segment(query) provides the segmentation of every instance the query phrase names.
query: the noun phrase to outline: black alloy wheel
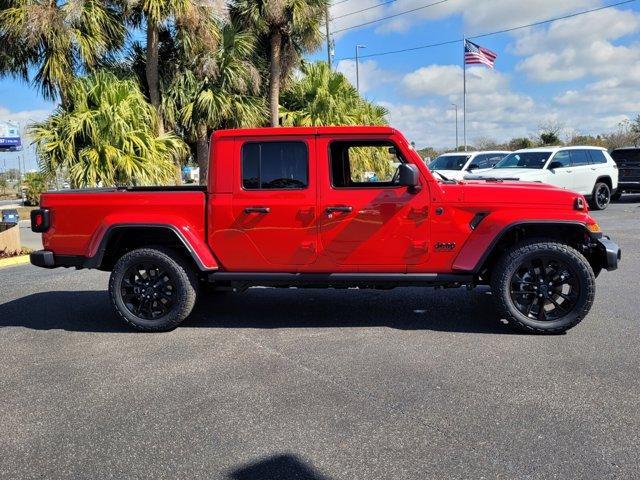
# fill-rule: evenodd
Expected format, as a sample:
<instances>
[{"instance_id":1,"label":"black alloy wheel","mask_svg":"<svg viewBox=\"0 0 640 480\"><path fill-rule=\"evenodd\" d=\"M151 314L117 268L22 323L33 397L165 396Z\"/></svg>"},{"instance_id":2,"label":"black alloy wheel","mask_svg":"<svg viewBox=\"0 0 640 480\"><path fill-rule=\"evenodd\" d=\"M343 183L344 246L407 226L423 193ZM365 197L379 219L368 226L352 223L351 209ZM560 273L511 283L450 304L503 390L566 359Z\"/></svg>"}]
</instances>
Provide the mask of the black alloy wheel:
<instances>
[{"instance_id":1,"label":"black alloy wheel","mask_svg":"<svg viewBox=\"0 0 640 480\"><path fill-rule=\"evenodd\" d=\"M593 197L593 206L595 210L605 210L611 201L611 191L609 187L606 183L597 183L594 188Z\"/></svg>"},{"instance_id":2,"label":"black alloy wheel","mask_svg":"<svg viewBox=\"0 0 640 480\"><path fill-rule=\"evenodd\" d=\"M540 256L528 260L521 264L514 272L511 279L510 295L514 305L523 315L534 320L543 321L554 321L573 311L580 296L580 284L577 280L577 274L564 262L556 258Z\"/></svg>"},{"instance_id":3,"label":"black alloy wheel","mask_svg":"<svg viewBox=\"0 0 640 480\"><path fill-rule=\"evenodd\" d=\"M196 301L198 286L198 278L194 269L180 253L165 247L153 247L136 249L126 253L115 263L109 282L109 290L112 303L119 316L131 326L144 331L166 331L175 328L191 313Z\"/></svg>"},{"instance_id":4,"label":"black alloy wheel","mask_svg":"<svg viewBox=\"0 0 640 480\"><path fill-rule=\"evenodd\" d=\"M121 293L124 305L133 315L146 320L151 320L166 315L176 306L175 295L176 288L174 281L166 270L157 264L149 262L143 262L131 266L125 273L121 282Z\"/></svg>"},{"instance_id":5,"label":"black alloy wheel","mask_svg":"<svg viewBox=\"0 0 640 480\"><path fill-rule=\"evenodd\" d=\"M533 238L507 248L494 266L491 276L492 295L501 318L517 329L533 333L562 333L577 325L588 313L593 303L595 292L595 275L592 267L582 253L571 246L552 239Z\"/></svg>"}]
</instances>

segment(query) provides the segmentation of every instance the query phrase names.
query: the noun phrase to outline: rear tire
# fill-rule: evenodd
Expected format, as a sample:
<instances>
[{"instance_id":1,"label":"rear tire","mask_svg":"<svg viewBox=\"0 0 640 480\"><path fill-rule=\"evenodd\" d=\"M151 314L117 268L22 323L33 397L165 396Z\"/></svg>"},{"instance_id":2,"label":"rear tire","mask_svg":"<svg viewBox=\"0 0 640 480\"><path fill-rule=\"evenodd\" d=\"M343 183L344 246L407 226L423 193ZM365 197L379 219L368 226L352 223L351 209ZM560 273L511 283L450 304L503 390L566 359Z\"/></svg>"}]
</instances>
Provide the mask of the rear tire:
<instances>
[{"instance_id":1,"label":"rear tire","mask_svg":"<svg viewBox=\"0 0 640 480\"><path fill-rule=\"evenodd\" d=\"M117 262L112 272L109 283L109 291L113 306L118 314L126 323L139 330L153 332L173 330L191 313L196 301L198 282L195 272L175 251L161 247L134 249L122 256Z\"/></svg>"},{"instance_id":2,"label":"rear tire","mask_svg":"<svg viewBox=\"0 0 640 480\"><path fill-rule=\"evenodd\" d=\"M592 199L591 203L594 210L603 210L607 208L611 200L611 190L608 184L601 182L595 184L592 194Z\"/></svg>"},{"instance_id":3,"label":"rear tire","mask_svg":"<svg viewBox=\"0 0 640 480\"><path fill-rule=\"evenodd\" d=\"M497 263L493 271L491 282L492 293L501 317L507 320L510 325L522 331L543 334L562 333L577 325L588 313L593 303L595 292L595 278L592 268L584 256L572 247L552 240L534 239L514 246L507 250Z\"/></svg>"}]
</instances>

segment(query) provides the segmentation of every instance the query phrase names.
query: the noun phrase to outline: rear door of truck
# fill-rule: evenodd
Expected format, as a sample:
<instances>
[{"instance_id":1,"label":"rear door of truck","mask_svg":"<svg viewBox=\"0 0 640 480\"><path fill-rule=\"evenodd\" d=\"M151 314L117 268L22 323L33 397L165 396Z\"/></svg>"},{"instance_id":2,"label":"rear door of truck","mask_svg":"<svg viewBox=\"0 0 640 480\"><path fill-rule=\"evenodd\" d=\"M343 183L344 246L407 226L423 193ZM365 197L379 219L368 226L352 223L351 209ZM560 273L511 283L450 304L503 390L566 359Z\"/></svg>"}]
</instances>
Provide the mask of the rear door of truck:
<instances>
[{"instance_id":1,"label":"rear door of truck","mask_svg":"<svg viewBox=\"0 0 640 480\"><path fill-rule=\"evenodd\" d=\"M227 260L225 265L229 270L244 271L296 271L315 261L317 254L317 242L316 201L317 187L315 167L315 135L283 135L272 139L261 137L237 137L234 143L234 178L232 208L232 229L237 233L234 237L235 250L243 254Z\"/></svg>"}]
</instances>

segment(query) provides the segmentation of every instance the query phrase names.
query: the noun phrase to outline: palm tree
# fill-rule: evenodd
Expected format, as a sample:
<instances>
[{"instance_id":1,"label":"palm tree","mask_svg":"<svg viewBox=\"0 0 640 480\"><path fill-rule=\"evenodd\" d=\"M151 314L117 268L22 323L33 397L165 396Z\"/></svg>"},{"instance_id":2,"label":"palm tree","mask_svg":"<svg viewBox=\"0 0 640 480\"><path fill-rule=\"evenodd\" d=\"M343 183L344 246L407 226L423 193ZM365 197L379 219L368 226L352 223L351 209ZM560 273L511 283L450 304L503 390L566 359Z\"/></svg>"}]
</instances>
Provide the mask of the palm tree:
<instances>
[{"instance_id":1,"label":"palm tree","mask_svg":"<svg viewBox=\"0 0 640 480\"><path fill-rule=\"evenodd\" d=\"M268 47L269 73L269 105L271 126L277 126L279 115L279 100L281 80L287 77L299 62L303 54L317 49L322 41L321 25L328 5L328 0L234 0L230 6L231 17L247 28L252 29Z\"/></svg>"},{"instance_id":2,"label":"palm tree","mask_svg":"<svg viewBox=\"0 0 640 480\"><path fill-rule=\"evenodd\" d=\"M162 107L162 95L160 65L161 34L173 29L173 33L181 37L188 53L193 53L198 46L214 50L218 40L218 32L213 20L217 10L213 3L209 4L196 0L141 0L136 2L130 1L126 2L128 6L127 15L131 24L135 27L146 27L146 35L145 77L149 100L156 110L157 124L158 133L162 134L164 130L164 121Z\"/></svg>"},{"instance_id":3,"label":"palm tree","mask_svg":"<svg viewBox=\"0 0 640 480\"><path fill-rule=\"evenodd\" d=\"M28 205L39 205L40 201L40 195L46 191L49 187L47 179L42 173L34 172L26 173L21 186L26 189L25 195Z\"/></svg>"},{"instance_id":4,"label":"palm tree","mask_svg":"<svg viewBox=\"0 0 640 480\"><path fill-rule=\"evenodd\" d=\"M251 61L255 50L255 38L252 33L243 31L231 24L226 24L222 27L220 41L215 51L202 53L182 68L168 88L164 109L167 113L167 120L191 142L195 143L195 154L200 170L200 178L202 183L206 182L209 157L208 152L208 142L210 133L214 130L223 128L254 127L262 125L266 116L264 100L260 95L260 75Z\"/></svg>"},{"instance_id":5,"label":"palm tree","mask_svg":"<svg viewBox=\"0 0 640 480\"><path fill-rule=\"evenodd\" d=\"M135 81L128 79L119 79L110 72L99 71L89 76L77 79L69 87L68 107L61 106L47 119L30 127L30 134L34 140L41 163L42 172L51 175L61 169L68 171L73 187L96 186L165 184L173 178L173 166L176 161L185 157L187 149L185 144L173 134L157 135L153 126L155 122L155 109L149 104Z\"/></svg>"},{"instance_id":6,"label":"palm tree","mask_svg":"<svg viewBox=\"0 0 640 480\"><path fill-rule=\"evenodd\" d=\"M0 75L9 74L35 83L46 99L55 100L60 99L63 104L67 104L67 92L79 70L94 68L104 56L120 48L124 41L126 33L120 10L111 3L98 0L78 0L71 2L59 2L52 0L0 0Z\"/></svg>"},{"instance_id":7,"label":"palm tree","mask_svg":"<svg viewBox=\"0 0 640 480\"><path fill-rule=\"evenodd\" d=\"M362 125L386 125L387 110L362 98L356 89L343 74L331 70L326 62L315 63L303 63L300 68L301 76L293 82L283 93L282 98L281 117L283 125L292 126ZM379 179L391 179L395 169L390 161L388 147L354 147L350 150L349 155L354 175L363 180L365 172L374 172Z\"/></svg>"},{"instance_id":8,"label":"palm tree","mask_svg":"<svg viewBox=\"0 0 640 480\"><path fill-rule=\"evenodd\" d=\"M387 112L383 107L369 102L359 95L356 89L342 73L331 70L325 62L308 63L304 62L300 68L301 76L297 79L283 92L281 113L283 125L292 126L351 125L385 125Z\"/></svg>"}]
</instances>

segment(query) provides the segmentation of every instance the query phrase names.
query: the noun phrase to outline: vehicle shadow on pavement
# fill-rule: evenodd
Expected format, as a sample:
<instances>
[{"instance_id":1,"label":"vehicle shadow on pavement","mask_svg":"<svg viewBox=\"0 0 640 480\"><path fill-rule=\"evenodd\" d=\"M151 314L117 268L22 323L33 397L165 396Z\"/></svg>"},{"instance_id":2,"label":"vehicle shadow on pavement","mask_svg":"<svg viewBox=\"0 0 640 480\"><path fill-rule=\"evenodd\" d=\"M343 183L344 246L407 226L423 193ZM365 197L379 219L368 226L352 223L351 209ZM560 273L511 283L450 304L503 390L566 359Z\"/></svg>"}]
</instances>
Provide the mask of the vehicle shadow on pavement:
<instances>
[{"instance_id":1,"label":"vehicle shadow on pavement","mask_svg":"<svg viewBox=\"0 0 640 480\"><path fill-rule=\"evenodd\" d=\"M241 293L226 292L212 293L204 292L192 314L179 328L257 328L266 329L289 328L335 328L346 327L357 328L377 326L405 330L430 330L448 332L502 334L517 333L499 321L490 296L486 290L467 291L462 289L436 291L422 288L403 288L387 291L273 289L257 288ZM123 323L113 311L107 292L99 291L52 291L33 294L0 304L0 328L14 326L40 330L58 329L81 332L130 333L135 332Z\"/></svg>"},{"instance_id":2,"label":"vehicle shadow on pavement","mask_svg":"<svg viewBox=\"0 0 640 480\"><path fill-rule=\"evenodd\" d=\"M274 329L281 328L296 328L385 327L403 330L430 330L448 332L504 334L518 333L499 321L491 297L485 289L470 292L464 289L438 290L419 288L399 288L389 291L359 290L309 290L256 288L242 293L224 292L210 294L201 299L190 318L183 323L183 327L252 328Z\"/></svg>"},{"instance_id":3,"label":"vehicle shadow on pavement","mask_svg":"<svg viewBox=\"0 0 640 480\"><path fill-rule=\"evenodd\" d=\"M232 471L228 477L231 480L267 480L271 479L286 480L331 480L326 476L321 474L296 456L287 454L270 457L241 467L236 470Z\"/></svg>"},{"instance_id":4,"label":"vehicle shadow on pavement","mask_svg":"<svg viewBox=\"0 0 640 480\"><path fill-rule=\"evenodd\" d=\"M90 332L132 332L129 328L121 322L113 311L107 291L52 291L33 294L10 301L0 305L0 328L14 326L23 327L38 330L60 329L69 331Z\"/></svg>"}]
</instances>

